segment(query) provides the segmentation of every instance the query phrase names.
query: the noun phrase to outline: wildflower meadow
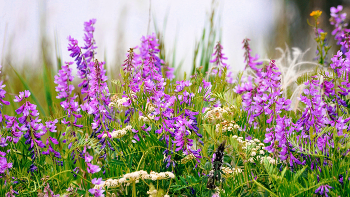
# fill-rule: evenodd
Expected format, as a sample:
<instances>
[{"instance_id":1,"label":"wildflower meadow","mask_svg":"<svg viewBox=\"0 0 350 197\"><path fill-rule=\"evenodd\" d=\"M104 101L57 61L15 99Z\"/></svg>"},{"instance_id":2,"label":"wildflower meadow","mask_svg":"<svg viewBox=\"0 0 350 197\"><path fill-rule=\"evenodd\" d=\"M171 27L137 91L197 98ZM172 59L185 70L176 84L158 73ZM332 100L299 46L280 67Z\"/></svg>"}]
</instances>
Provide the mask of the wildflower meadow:
<instances>
[{"instance_id":1,"label":"wildflower meadow","mask_svg":"<svg viewBox=\"0 0 350 197\"><path fill-rule=\"evenodd\" d=\"M87 20L84 24L80 24L84 29L81 34L85 43L79 43L76 38L67 35L70 57L63 57L66 61L59 65L57 70L44 70L43 81L46 103L40 102L32 88L35 84L28 83L23 75L13 68L16 78L25 88L17 93L2 68L0 87L1 122L0 141L0 196L78 197L82 196L109 197L124 196L137 197L141 196L158 197L182 196L193 197L272 196L276 197L293 196L350 196L350 121L350 35L343 6L330 7L331 17L330 22L334 29L330 34L322 30L322 25L319 21L322 11L313 11L306 22L314 32L314 41L317 45L315 59L303 60L297 58L263 59L251 53L250 39L245 38L242 43L245 69L237 73L233 73L225 55L225 48L213 31L204 34L196 49L191 73L183 73L167 61L163 47L164 43L158 33L143 36L138 46L130 48L126 53L124 63L118 68L121 75L108 79L105 62L95 57L99 49L94 37L96 19ZM337 45L331 46L327 42L335 38ZM337 49L336 54L330 54L330 47ZM287 57L291 53L288 49L282 53Z\"/></svg>"}]
</instances>

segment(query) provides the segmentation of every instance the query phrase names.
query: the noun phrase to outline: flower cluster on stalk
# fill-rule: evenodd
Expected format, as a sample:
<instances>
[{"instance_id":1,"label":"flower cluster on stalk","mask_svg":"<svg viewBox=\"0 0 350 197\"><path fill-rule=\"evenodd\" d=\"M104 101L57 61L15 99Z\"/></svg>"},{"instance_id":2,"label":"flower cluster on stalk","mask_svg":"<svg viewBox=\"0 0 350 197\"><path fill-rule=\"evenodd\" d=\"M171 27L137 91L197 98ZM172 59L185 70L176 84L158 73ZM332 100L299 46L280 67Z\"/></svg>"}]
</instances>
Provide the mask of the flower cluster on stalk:
<instances>
[{"instance_id":1,"label":"flower cluster on stalk","mask_svg":"<svg viewBox=\"0 0 350 197\"><path fill-rule=\"evenodd\" d=\"M96 23L96 19L92 19L84 23L84 29L85 33L84 36L84 40L85 42L83 47L78 46L78 41L70 36L68 38L69 42L68 51L71 51L70 56L74 58L77 66L78 72L79 77L83 80L79 85L80 88L81 86L81 93L84 94L88 93L90 87L89 83L89 79L88 77L91 71L89 65L92 61L93 64L95 62L93 60L96 53L94 50L97 48L96 43L96 42L93 35L95 30L94 24ZM84 99L84 100L88 99L88 95Z\"/></svg>"},{"instance_id":2,"label":"flower cluster on stalk","mask_svg":"<svg viewBox=\"0 0 350 197\"><path fill-rule=\"evenodd\" d=\"M245 53L244 56L246 65L245 67L245 71L247 68L251 68L254 71L257 76L261 76L260 75L261 68L259 68L256 66L262 65L263 62L258 62L257 60L259 59L259 55L257 53L255 57L251 56L251 49L249 43L250 39L246 38L247 39L244 39L242 43L243 43L243 49L245 49Z\"/></svg>"},{"instance_id":3,"label":"flower cluster on stalk","mask_svg":"<svg viewBox=\"0 0 350 197\"><path fill-rule=\"evenodd\" d=\"M45 126L41 123L41 119L39 119L39 113L36 108L37 106L26 100L30 96L30 92L26 89L24 92L20 92L18 96L15 97L14 102L20 102L25 101L23 105L18 108L15 112L19 115L23 115L18 119L19 126L14 118L8 117L13 121L8 121L7 126L8 128L15 127L18 132L24 132L25 144L29 146L28 150L30 151L30 156L33 162L30 166L29 171L34 172L37 168L34 161L42 154L46 155L52 153L53 153L56 158L60 160L61 156L59 152L54 150L53 145L58 144L57 138L50 137L47 139L46 144L40 138L48 132L48 131L52 132L56 132L54 124L57 123L57 120L47 122ZM47 147L49 148L45 151L43 149Z\"/></svg>"},{"instance_id":4,"label":"flower cluster on stalk","mask_svg":"<svg viewBox=\"0 0 350 197\"><path fill-rule=\"evenodd\" d=\"M330 10L331 14L330 24L333 25L334 25L334 30L332 31L332 35L334 35L338 45L340 45L344 40L344 38L345 34L350 32L350 30L346 28L348 25L345 21L347 13L341 13L342 9L343 11L343 6L341 5L336 6L338 7L331 7ZM346 49L343 47L340 49L343 51Z\"/></svg>"},{"instance_id":5,"label":"flower cluster on stalk","mask_svg":"<svg viewBox=\"0 0 350 197\"><path fill-rule=\"evenodd\" d=\"M233 83L232 71L230 71L230 66L226 63L222 61L229 59L223 55L226 55L222 52L223 50L223 48L219 41L215 47L215 52L211 55L215 57L214 59L210 60L210 63L214 63L214 67L211 69L211 73L215 75L217 74L221 77L222 73L226 73L226 75L225 77L228 83Z\"/></svg>"}]
</instances>

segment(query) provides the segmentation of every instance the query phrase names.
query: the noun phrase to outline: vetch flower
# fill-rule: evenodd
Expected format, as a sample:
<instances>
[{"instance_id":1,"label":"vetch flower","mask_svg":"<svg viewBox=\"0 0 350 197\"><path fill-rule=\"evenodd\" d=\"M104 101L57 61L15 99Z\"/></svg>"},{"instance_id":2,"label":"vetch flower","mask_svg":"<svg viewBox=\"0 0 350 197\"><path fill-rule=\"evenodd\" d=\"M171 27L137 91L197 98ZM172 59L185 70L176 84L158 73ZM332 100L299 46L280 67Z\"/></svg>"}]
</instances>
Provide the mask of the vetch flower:
<instances>
[{"instance_id":1,"label":"vetch flower","mask_svg":"<svg viewBox=\"0 0 350 197\"><path fill-rule=\"evenodd\" d=\"M90 88L88 76L90 75L90 69L88 65L91 63L96 53L94 50L97 48L95 40L93 35L95 30L94 25L96 23L96 19L92 19L84 23L84 32L85 30L84 39L85 43L83 48L78 46L78 42L75 38L68 37L69 42L68 51L72 52L71 53L70 56L74 58L75 58L76 63L79 77L84 80L79 84L79 87L82 87L81 91L82 95L88 93L89 88ZM88 99L87 95L84 99L84 100Z\"/></svg>"},{"instance_id":2,"label":"vetch flower","mask_svg":"<svg viewBox=\"0 0 350 197\"><path fill-rule=\"evenodd\" d=\"M348 23L345 22L347 13L341 13L342 9L343 11L343 6L341 5L336 6L338 7L331 7L330 10L331 14L330 12L331 17L330 22L331 25L334 25L334 30L332 31L332 35L334 35L338 45L339 45L344 41L346 32L347 33L350 32L350 29L347 29ZM342 53L346 51L346 49L343 45L341 48Z\"/></svg>"},{"instance_id":3,"label":"vetch flower","mask_svg":"<svg viewBox=\"0 0 350 197\"><path fill-rule=\"evenodd\" d=\"M328 197L329 190L334 188L328 185L321 185L320 187L315 190L315 194L323 195L327 197Z\"/></svg>"},{"instance_id":4,"label":"vetch flower","mask_svg":"<svg viewBox=\"0 0 350 197\"><path fill-rule=\"evenodd\" d=\"M88 173L89 173L93 174L98 172L102 169L97 165L94 165L90 163L86 163L88 167L87 168Z\"/></svg>"},{"instance_id":5,"label":"vetch flower","mask_svg":"<svg viewBox=\"0 0 350 197\"><path fill-rule=\"evenodd\" d=\"M94 197L103 197L106 195L103 194L105 190L101 189L96 189L92 188L88 190Z\"/></svg>"},{"instance_id":6,"label":"vetch flower","mask_svg":"<svg viewBox=\"0 0 350 197\"><path fill-rule=\"evenodd\" d=\"M248 69L246 68L251 68L251 69L256 72L254 73L258 76L260 76L261 69L259 68L257 68L257 66L262 65L263 62L258 62L256 61L260 58L259 57L257 53L255 57L253 57L250 55L251 51L249 43L250 39L246 38L247 39L244 39L242 43L243 43L243 47L245 50L244 58L245 58L246 65L244 70Z\"/></svg>"},{"instance_id":7,"label":"vetch flower","mask_svg":"<svg viewBox=\"0 0 350 197\"><path fill-rule=\"evenodd\" d=\"M230 66L223 62L223 60L227 60L227 57L225 57L223 51L222 53L223 48L220 43L219 41L215 47L215 52L211 55L216 57L214 59L209 62L214 63L216 64L214 65L216 66L212 67L211 72L214 74L218 74L220 77L224 71L226 74L226 79L228 83L232 83L233 79L231 75L232 75L232 72L229 71L230 67Z\"/></svg>"}]
</instances>

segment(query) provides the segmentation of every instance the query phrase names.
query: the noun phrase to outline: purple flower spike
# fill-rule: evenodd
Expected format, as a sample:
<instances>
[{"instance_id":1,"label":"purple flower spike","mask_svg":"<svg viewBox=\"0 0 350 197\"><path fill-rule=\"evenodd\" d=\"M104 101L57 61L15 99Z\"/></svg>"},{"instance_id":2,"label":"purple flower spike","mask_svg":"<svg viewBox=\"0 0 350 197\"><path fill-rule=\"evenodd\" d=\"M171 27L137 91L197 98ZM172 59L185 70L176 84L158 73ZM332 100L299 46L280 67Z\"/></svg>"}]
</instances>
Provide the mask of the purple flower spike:
<instances>
[{"instance_id":1,"label":"purple flower spike","mask_svg":"<svg viewBox=\"0 0 350 197\"><path fill-rule=\"evenodd\" d=\"M344 42L347 36L345 35L350 32L350 29L347 29L348 23L345 23L347 13L339 13L343 10L343 6L339 5L338 4L337 8L333 7L330 8L331 15L330 24L333 25L334 25L334 30L332 31L332 35L334 35L338 45L342 45L341 47L341 51L345 53L347 51L345 45L344 47Z\"/></svg>"},{"instance_id":2,"label":"purple flower spike","mask_svg":"<svg viewBox=\"0 0 350 197\"><path fill-rule=\"evenodd\" d=\"M224 56L224 53L222 53L223 48L220 43L221 42L218 42L215 48L215 52L211 55L216 57L215 58L215 59L209 61L212 63L216 63L214 64L218 66L220 65L227 66L227 64L223 62L223 60L227 60L227 57Z\"/></svg>"},{"instance_id":3,"label":"purple flower spike","mask_svg":"<svg viewBox=\"0 0 350 197\"><path fill-rule=\"evenodd\" d=\"M69 66L73 64L73 62L66 62L65 61L66 65L62 66L62 68L55 77L55 81L53 81L57 84L56 89L57 93L58 91L58 96L55 98L61 99L65 99L60 104L64 109L67 113L68 117L67 121L65 117L62 121L62 123L67 125L70 126L80 127L80 125L77 125L77 119L82 117L80 113L80 110L78 102L74 102L77 97L76 95L71 96L73 89L74 91L74 86L71 84L74 78L72 75L72 70ZM48 122L46 126L52 129L52 123ZM74 120L72 123L71 118L73 116L74 116Z\"/></svg>"},{"instance_id":4,"label":"purple flower spike","mask_svg":"<svg viewBox=\"0 0 350 197\"><path fill-rule=\"evenodd\" d=\"M223 62L223 60L227 60L228 58L224 56L224 53L222 52L223 48L219 41L215 48L215 52L211 55L216 57L214 59L209 62L214 63L215 63L215 67L212 68L212 73L214 74L218 74L220 77L225 68L227 73L226 75L228 84L233 82L232 73L233 72L229 72L230 66Z\"/></svg>"},{"instance_id":5,"label":"purple flower spike","mask_svg":"<svg viewBox=\"0 0 350 197\"><path fill-rule=\"evenodd\" d=\"M82 87L81 91L82 95L88 93L89 87L89 81L88 77L90 73L89 66L88 66L92 61L96 52L94 51L97 47L96 42L93 36L95 30L94 25L96 23L96 19L92 19L84 23L84 32L85 30L84 39L84 47L80 47L78 46L78 42L75 38L68 37L69 42L68 51L72 52L71 53L70 56L74 58L78 69L78 73L79 77L84 80L79 84L79 87ZM83 99L85 100L88 98L86 97Z\"/></svg>"},{"instance_id":6,"label":"purple flower spike","mask_svg":"<svg viewBox=\"0 0 350 197\"><path fill-rule=\"evenodd\" d=\"M243 48L245 49L245 53L244 55L246 64L245 69L250 68L256 72L257 76L260 76L261 69L255 66L262 65L263 62L258 62L256 61L260 58L259 57L257 53L255 57L253 57L250 55L251 51L249 43L250 39L246 38L247 39L244 39L242 43L243 43Z\"/></svg>"},{"instance_id":7,"label":"purple flower spike","mask_svg":"<svg viewBox=\"0 0 350 197\"><path fill-rule=\"evenodd\" d=\"M48 155L46 154L54 153L54 157L61 158L60 153L54 150L51 145L50 142L54 144L58 144L58 141L54 138L50 137L47 139L46 146L40 138L48 132L46 131L55 132L57 120L47 122L45 127L42 123L40 119L38 118L39 114L36 108L36 105L32 104L27 100L23 105L16 110L17 114L22 116L18 118L19 124L16 122L14 117L7 117L8 121L6 127L11 129L11 131L14 137L15 144L21 136L23 131L25 132L24 137L26 139L25 144L29 146L28 150L30 151L30 155L33 161L34 162L40 153ZM26 98L30 97L30 92L27 90L23 92L20 92L19 96L16 96L16 102L19 102ZM37 168L33 163L30 168L29 171L34 172ZM46 148L45 147L49 148L45 151L40 149Z\"/></svg>"},{"instance_id":8,"label":"purple flower spike","mask_svg":"<svg viewBox=\"0 0 350 197\"><path fill-rule=\"evenodd\" d=\"M55 77L55 79L54 83L57 83L56 90L58 92L58 96L55 98L61 99L67 99L74 89L74 86L71 84L69 84L73 81L74 77L72 75L72 69L68 67L74 63L72 62L66 62L66 65L62 66L62 68Z\"/></svg>"}]
</instances>

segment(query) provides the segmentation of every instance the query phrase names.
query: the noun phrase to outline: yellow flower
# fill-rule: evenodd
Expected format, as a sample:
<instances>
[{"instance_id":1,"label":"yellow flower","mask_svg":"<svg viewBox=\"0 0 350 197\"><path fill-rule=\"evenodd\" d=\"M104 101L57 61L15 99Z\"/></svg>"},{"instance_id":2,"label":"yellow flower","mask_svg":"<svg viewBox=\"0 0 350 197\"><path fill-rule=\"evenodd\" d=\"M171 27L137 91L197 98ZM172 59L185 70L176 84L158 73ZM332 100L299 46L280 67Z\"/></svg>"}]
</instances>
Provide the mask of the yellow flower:
<instances>
[{"instance_id":1,"label":"yellow flower","mask_svg":"<svg viewBox=\"0 0 350 197\"><path fill-rule=\"evenodd\" d=\"M320 17L320 16L322 13L323 12L318 10L316 11L311 11L313 12L309 15L312 16L316 19L319 17Z\"/></svg>"},{"instance_id":2,"label":"yellow flower","mask_svg":"<svg viewBox=\"0 0 350 197\"><path fill-rule=\"evenodd\" d=\"M321 35L321 40L325 40L325 38L327 34L326 32L322 32Z\"/></svg>"}]
</instances>

